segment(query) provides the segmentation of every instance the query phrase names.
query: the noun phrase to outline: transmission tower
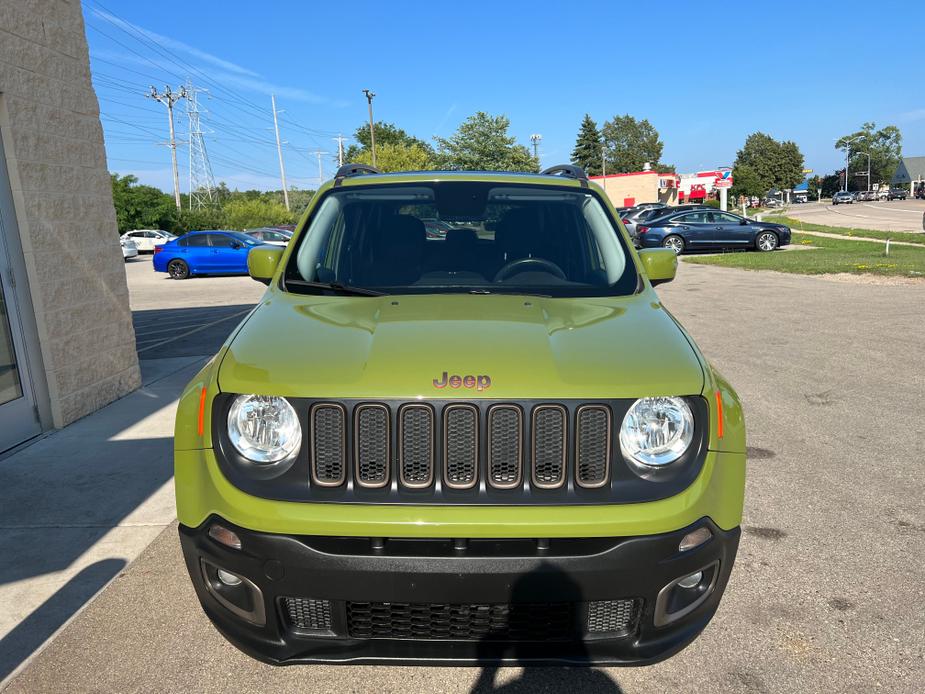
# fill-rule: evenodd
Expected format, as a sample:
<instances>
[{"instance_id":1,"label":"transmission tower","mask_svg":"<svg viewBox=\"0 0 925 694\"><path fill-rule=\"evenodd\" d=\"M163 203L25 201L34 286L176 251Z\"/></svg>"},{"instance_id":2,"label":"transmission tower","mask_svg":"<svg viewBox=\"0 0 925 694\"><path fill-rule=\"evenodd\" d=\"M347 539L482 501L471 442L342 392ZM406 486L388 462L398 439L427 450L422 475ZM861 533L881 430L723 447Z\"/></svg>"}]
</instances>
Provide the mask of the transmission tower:
<instances>
[{"instance_id":1,"label":"transmission tower","mask_svg":"<svg viewBox=\"0 0 925 694\"><path fill-rule=\"evenodd\" d=\"M200 122L200 113L198 106L197 93L205 90L193 87L192 83L188 82L186 88L186 105L189 124L189 199L190 209L200 209L215 203L215 182L206 147Z\"/></svg>"}]
</instances>

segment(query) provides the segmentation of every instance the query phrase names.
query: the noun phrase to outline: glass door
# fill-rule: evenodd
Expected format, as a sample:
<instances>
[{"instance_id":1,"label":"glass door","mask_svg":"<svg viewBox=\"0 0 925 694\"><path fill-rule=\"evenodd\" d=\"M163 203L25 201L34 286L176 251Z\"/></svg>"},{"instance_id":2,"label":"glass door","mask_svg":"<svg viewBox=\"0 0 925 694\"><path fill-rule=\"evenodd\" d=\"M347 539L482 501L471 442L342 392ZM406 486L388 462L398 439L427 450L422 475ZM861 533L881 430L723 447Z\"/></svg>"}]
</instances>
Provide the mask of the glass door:
<instances>
[{"instance_id":1,"label":"glass door","mask_svg":"<svg viewBox=\"0 0 925 694\"><path fill-rule=\"evenodd\" d=\"M2 156L4 151L0 147L0 453L40 433L41 426L35 406L35 398L25 357L26 353L17 301L16 289L12 274L12 264L9 252L9 236L15 229L10 189Z\"/></svg>"}]
</instances>

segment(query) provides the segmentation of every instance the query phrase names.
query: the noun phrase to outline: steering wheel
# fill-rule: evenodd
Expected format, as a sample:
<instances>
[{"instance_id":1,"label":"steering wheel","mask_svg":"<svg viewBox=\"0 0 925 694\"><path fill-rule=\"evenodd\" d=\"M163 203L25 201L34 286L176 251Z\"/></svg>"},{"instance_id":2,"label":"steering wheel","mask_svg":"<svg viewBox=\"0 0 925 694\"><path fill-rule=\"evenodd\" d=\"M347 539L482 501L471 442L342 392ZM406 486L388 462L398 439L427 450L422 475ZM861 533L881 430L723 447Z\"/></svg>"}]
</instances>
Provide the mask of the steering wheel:
<instances>
[{"instance_id":1,"label":"steering wheel","mask_svg":"<svg viewBox=\"0 0 925 694\"><path fill-rule=\"evenodd\" d=\"M524 268L530 266L537 266L536 269L545 271L556 276L559 279L566 280L567 278L563 270L556 264L548 260L540 258L521 258L507 263L497 272L493 280L495 282L500 282L505 280L514 275L525 271Z\"/></svg>"}]
</instances>

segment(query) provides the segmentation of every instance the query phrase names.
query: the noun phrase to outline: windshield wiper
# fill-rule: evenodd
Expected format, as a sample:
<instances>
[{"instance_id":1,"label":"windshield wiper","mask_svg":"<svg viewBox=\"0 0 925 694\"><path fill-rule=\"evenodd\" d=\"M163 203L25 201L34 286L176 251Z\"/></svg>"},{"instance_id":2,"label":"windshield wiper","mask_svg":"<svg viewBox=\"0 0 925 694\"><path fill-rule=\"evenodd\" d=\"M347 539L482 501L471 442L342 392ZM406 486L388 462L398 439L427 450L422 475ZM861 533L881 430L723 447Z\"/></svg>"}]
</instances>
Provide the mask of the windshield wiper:
<instances>
[{"instance_id":1,"label":"windshield wiper","mask_svg":"<svg viewBox=\"0 0 925 694\"><path fill-rule=\"evenodd\" d=\"M362 296L382 296L386 293L361 287L346 285L338 282L322 283L290 278L284 280L286 286L290 286L312 289L317 289L335 291L341 293Z\"/></svg>"},{"instance_id":2,"label":"windshield wiper","mask_svg":"<svg viewBox=\"0 0 925 694\"><path fill-rule=\"evenodd\" d=\"M469 289L467 293L477 295L488 295L497 294L514 295L529 296L543 298L551 298L551 295L530 292L518 291L497 291L489 289Z\"/></svg>"}]
</instances>

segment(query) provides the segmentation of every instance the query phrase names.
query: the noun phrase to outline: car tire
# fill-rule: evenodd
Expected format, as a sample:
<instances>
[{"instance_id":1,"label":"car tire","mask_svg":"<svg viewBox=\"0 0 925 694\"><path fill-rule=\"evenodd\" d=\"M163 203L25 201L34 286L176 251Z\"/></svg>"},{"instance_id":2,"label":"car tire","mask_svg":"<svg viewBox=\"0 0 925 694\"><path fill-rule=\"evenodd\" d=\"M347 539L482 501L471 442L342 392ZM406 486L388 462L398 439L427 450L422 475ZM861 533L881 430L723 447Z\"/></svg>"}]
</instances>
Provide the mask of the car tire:
<instances>
[{"instance_id":1,"label":"car tire","mask_svg":"<svg viewBox=\"0 0 925 694\"><path fill-rule=\"evenodd\" d=\"M678 256L685 250L685 242L683 238L674 234L672 234L665 237L662 242L662 247L673 249Z\"/></svg>"},{"instance_id":2,"label":"car tire","mask_svg":"<svg viewBox=\"0 0 925 694\"><path fill-rule=\"evenodd\" d=\"M187 279L190 275L190 271L188 265L183 260L177 259L173 259L168 263L167 268L168 275L173 279L178 280Z\"/></svg>"},{"instance_id":3,"label":"car tire","mask_svg":"<svg viewBox=\"0 0 925 694\"><path fill-rule=\"evenodd\" d=\"M769 231L763 231L756 236L755 247L759 252L769 252L775 250L779 245L779 239L776 233Z\"/></svg>"}]
</instances>

